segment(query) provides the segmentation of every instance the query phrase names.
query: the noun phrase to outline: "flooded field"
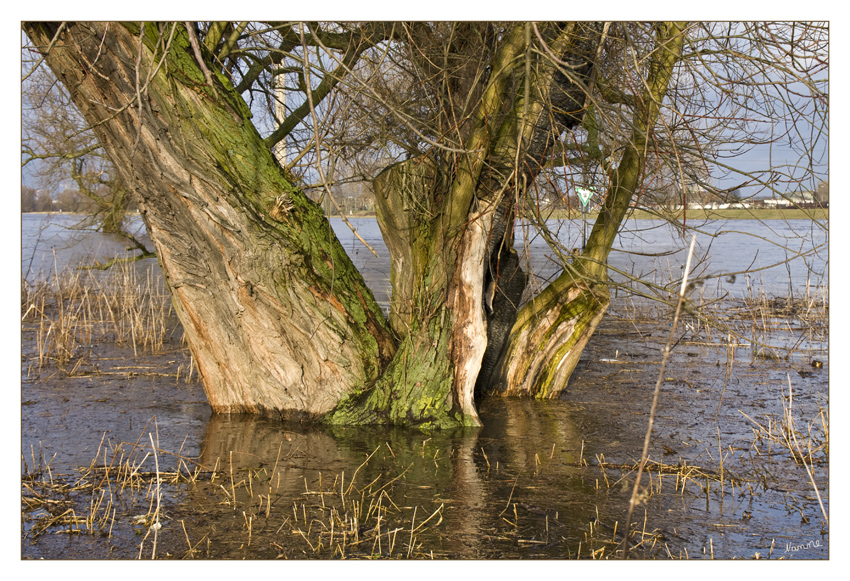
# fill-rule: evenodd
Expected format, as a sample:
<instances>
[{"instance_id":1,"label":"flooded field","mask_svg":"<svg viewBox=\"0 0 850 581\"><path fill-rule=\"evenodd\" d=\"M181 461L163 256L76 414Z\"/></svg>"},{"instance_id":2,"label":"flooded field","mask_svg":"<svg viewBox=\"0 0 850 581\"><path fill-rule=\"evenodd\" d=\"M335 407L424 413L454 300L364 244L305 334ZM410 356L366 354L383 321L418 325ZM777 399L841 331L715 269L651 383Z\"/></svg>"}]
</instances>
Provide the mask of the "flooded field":
<instances>
[{"instance_id":1,"label":"flooded field","mask_svg":"<svg viewBox=\"0 0 850 581\"><path fill-rule=\"evenodd\" d=\"M21 311L51 293L36 282L60 271L67 296L76 288L136 288L142 297L86 303L98 327L87 335L77 326L64 344L49 343L63 327L60 315L26 316L22 324L22 557L47 559L252 558L604 559L614 557L621 540L662 352L673 315L667 308L620 292L578 365L565 395L558 401L488 398L479 403L483 429L433 433L383 428L334 428L285 423L253 417L212 416L152 259L104 272L67 270L84 257L58 224L38 228L24 216L22 273L31 283ZM664 377L647 468L632 528L632 557L664 559L824 559L829 557L829 382L826 248L820 246L773 277L769 270L746 275L716 277L696 291L708 302L708 293L742 291L713 314L721 326L708 327L692 317L683 320ZM622 272L646 275L654 270L660 286L673 279L680 263L675 238L666 257L640 257L671 232L656 227L623 240L613 262ZM382 305L388 303L386 268L337 223L333 224ZM101 261L122 248L120 239L87 234L85 256L101 253ZM705 247L704 276L737 271L737 263L721 264L719 246ZM375 222L362 220L355 225L385 260ZM533 250L529 253L542 279L554 272L551 262ZM755 265L751 254L726 251L736 260ZM158 325L162 328L143 337L139 330ZM756 260L774 260L759 248ZM564 240L581 235L572 229Z\"/></svg>"}]
</instances>

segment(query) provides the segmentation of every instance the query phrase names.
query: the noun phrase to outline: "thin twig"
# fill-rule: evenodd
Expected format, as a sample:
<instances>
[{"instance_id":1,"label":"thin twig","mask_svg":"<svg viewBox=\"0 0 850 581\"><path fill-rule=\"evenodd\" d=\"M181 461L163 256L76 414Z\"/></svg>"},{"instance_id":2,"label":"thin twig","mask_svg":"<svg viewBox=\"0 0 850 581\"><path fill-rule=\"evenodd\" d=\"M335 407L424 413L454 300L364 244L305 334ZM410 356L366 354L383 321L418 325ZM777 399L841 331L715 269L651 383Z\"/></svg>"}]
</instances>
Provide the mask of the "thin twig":
<instances>
[{"instance_id":1,"label":"thin twig","mask_svg":"<svg viewBox=\"0 0 850 581\"><path fill-rule=\"evenodd\" d=\"M344 223L349 227L352 232L369 251L377 258L380 258L374 248L365 241L346 217L333 196L321 165L321 142L318 121L314 106L310 82L309 69L307 65L307 59L305 58L302 64L305 78L306 91L311 115L313 120L313 124L315 139L316 163L316 168L320 176L321 181L329 198L337 210ZM304 35L303 24L300 28L301 42L307 55L307 47Z\"/></svg>"},{"instance_id":2,"label":"thin twig","mask_svg":"<svg viewBox=\"0 0 850 581\"><path fill-rule=\"evenodd\" d=\"M159 521L160 511L160 498L161 494L160 483L160 476L158 464L158 458L152 434L149 431L149 436L154 455L156 474L156 509L154 515L154 521L151 526L154 530L154 538L151 559L155 559L156 547L157 545L158 531L161 526Z\"/></svg>"},{"instance_id":3,"label":"thin twig","mask_svg":"<svg viewBox=\"0 0 850 581\"><path fill-rule=\"evenodd\" d=\"M788 379L789 389L789 402L787 424L787 428L791 435L798 453L811 482L827 526L829 525L828 515L824 507L820 493L814 478L813 473L806 462L805 457L798 443L793 425L792 404L792 399L793 395L790 375L786 374Z\"/></svg>"},{"instance_id":4,"label":"thin twig","mask_svg":"<svg viewBox=\"0 0 850 581\"><path fill-rule=\"evenodd\" d=\"M198 39L195 33L193 22L184 22L188 38L198 65L203 74L207 84L215 95L216 91L215 86L213 82L212 75L209 69L203 59Z\"/></svg>"},{"instance_id":5,"label":"thin twig","mask_svg":"<svg viewBox=\"0 0 850 581\"><path fill-rule=\"evenodd\" d=\"M628 559L630 527L642 475L647 461L652 429L666 364L669 357L678 321L685 299L685 292L697 235L693 235L684 272L676 310L668 339L664 351L654 392L640 464L630 499L629 508L624 531L624 539L623 558Z\"/></svg>"}]
</instances>

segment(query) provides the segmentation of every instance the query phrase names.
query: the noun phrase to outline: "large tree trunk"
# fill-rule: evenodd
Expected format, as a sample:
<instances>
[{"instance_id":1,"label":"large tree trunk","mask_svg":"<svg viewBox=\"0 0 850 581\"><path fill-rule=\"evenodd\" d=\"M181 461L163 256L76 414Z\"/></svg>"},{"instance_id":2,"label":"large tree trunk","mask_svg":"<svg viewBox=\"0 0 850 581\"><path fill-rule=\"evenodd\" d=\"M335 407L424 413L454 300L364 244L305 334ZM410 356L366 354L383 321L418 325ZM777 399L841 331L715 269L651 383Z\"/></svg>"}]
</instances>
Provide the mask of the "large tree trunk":
<instances>
[{"instance_id":1,"label":"large tree trunk","mask_svg":"<svg viewBox=\"0 0 850 581\"><path fill-rule=\"evenodd\" d=\"M377 380L396 347L377 303L335 237L320 209L293 187L251 123L251 113L225 77L215 77L209 85L195 59L182 24L174 28L170 47L163 56L162 45L168 42L173 25L146 24L143 29L112 23L69 23L45 60L66 87L137 199L211 405L215 412L255 412L316 417L334 409L341 399ZM36 22L23 27L35 44L47 47L59 26Z\"/></svg>"},{"instance_id":2,"label":"large tree trunk","mask_svg":"<svg viewBox=\"0 0 850 581\"><path fill-rule=\"evenodd\" d=\"M440 213L433 193L447 187L435 165L427 158L417 158L389 167L374 180L378 221L390 253L392 293L390 323L401 342L396 355L383 376L367 393L346 402L333 416L333 422L357 424L381 422L426 427L481 426L474 402L474 387L487 341L482 305L483 267L488 239L487 227L492 219L492 212L472 215L465 227L452 233L446 224L447 217Z\"/></svg>"}]
</instances>

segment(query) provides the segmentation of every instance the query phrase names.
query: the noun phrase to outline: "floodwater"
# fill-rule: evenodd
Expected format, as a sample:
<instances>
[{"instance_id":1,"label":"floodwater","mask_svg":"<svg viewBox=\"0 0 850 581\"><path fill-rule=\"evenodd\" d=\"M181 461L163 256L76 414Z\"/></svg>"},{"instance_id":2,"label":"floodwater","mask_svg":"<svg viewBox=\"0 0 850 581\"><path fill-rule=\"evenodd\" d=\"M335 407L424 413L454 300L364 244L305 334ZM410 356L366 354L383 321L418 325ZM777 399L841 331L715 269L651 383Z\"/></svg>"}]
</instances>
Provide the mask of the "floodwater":
<instances>
[{"instance_id":1,"label":"floodwater","mask_svg":"<svg viewBox=\"0 0 850 581\"><path fill-rule=\"evenodd\" d=\"M761 294L770 297L796 295L808 291L812 294L823 293L828 283L828 230L825 224L808 220L727 220L704 225L698 230L691 279L698 278L701 294L706 300L727 295L738 299ZM612 279L627 286L633 278L645 279L656 285L669 287L676 292L692 235L683 238L680 231L663 220L628 220L618 237L609 257ZM355 262L361 265L367 282L375 290L378 301L388 305L389 281L386 250L377 222L370 218L351 218L350 221L364 240L377 251L379 258L375 258L351 233L350 229L339 219L332 219L333 228ZM535 273L533 285L541 285L558 274L561 270L543 238L533 232L528 225L518 224L515 231L516 242L525 270ZM547 224L567 251L581 246L583 225L581 220L567 220L560 225L552 220ZM633 284L641 292L650 292L642 284Z\"/></svg>"},{"instance_id":2,"label":"floodwater","mask_svg":"<svg viewBox=\"0 0 850 581\"><path fill-rule=\"evenodd\" d=\"M771 297L808 292L812 294L823 293L828 284L828 230L826 224L807 220L729 220L716 222L699 228L691 278L699 278L701 292L707 299L727 295L739 299L759 293ZM131 245L117 235L92 235L88 232L69 230L80 218L68 215L23 214L22 219L22 273L28 280L51 274L55 269L84 260L105 262ZM678 290L674 283L680 279L691 239L662 220L628 220L614 244L609 260L612 279L626 285L630 278L639 278ZM353 235L349 227L338 218L330 219L333 229L384 308L389 309L389 278L388 253L375 218L349 218L360 236L379 254L377 258ZM525 224L516 226L516 245L526 270L534 273L534 284L540 285L561 271L545 241ZM560 225L553 221L548 224L566 249L581 247L583 225L581 220L569 220ZM129 231L153 250L140 219L130 221ZM146 260L139 265L148 265L156 261ZM640 291L647 292L646 288L635 284Z\"/></svg>"},{"instance_id":3,"label":"floodwater","mask_svg":"<svg viewBox=\"0 0 850 581\"><path fill-rule=\"evenodd\" d=\"M212 416L199 383L187 380L188 356L177 335L166 341L162 354L134 354L132 347L97 345L79 373L67 378L33 366L34 339L24 329L22 351L22 450L25 475L42 468L23 496L53 499L34 508L22 502L22 555L26 558L152 558L155 546L156 558L397 558L512 559L609 558L622 540L625 519L671 315L624 306L620 296L585 351L562 399L551 401L487 398L479 403L482 429L440 433L382 428L335 428L283 423L262 418ZM825 323L796 317L753 333L750 344L684 320L665 372L640 502L633 518L633 556L644 558L829 558L829 529L820 507L829 510L828 454L829 366ZM44 229L41 215L23 216L22 276L43 276L98 252L102 261L124 248L120 239L96 234L82 236L84 246L69 244L69 235L56 220ZM659 285L675 280L684 241L662 226L638 223L646 231L622 238L613 259L623 272L657 273ZM806 257L750 276L766 296L784 296L790 280L794 293L826 283L826 248L816 242ZM379 261L337 222L332 224L381 303L387 304L386 252L374 220L354 219L358 231L379 252ZM761 245L744 252L742 239L723 234L709 247L706 274L734 271L754 260L776 261ZM789 407L806 461L782 444ZM157 472L183 475L160 483L160 529L150 521ZM138 487L125 486L114 468L124 462L147 476ZM768 358L754 344L769 339L785 343L786 350ZM550 266L537 241L530 242L532 265ZM774 232L806 231L804 223L769 223ZM746 288L739 277L718 279L729 293ZM573 222L563 240L581 239L580 222ZM736 224L735 228L761 236L758 223ZM58 518L70 509L80 518L75 526ZM156 270L155 260L146 259L134 268ZM680 253L661 257L642 256L657 251Z\"/></svg>"}]
</instances>

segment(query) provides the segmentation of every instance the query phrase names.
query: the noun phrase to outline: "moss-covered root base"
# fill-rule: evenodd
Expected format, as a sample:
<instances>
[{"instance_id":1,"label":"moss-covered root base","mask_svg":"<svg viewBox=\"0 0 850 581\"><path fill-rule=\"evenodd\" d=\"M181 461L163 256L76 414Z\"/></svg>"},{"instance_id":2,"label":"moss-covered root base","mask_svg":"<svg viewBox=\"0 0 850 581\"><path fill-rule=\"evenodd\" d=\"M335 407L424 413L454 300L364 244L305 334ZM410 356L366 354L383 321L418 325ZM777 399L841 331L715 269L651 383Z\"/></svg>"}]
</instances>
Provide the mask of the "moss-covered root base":
<instances>
[{"instance_id":1,"label":"moss-covered root base","mask_svg":"<svg viewBox=\"0 0 850 581\"><path fill-rule=\"evenodd\" d=\"M605 312L609 303L608 287L602 286L592 289L580 283L575 283L558 293L530 303L523 308L510 336L505 366L501 374L500 389L504 395L531 396L539 398L557 398L566 386L583 350Z\"/></svg>"},{"instance_id":2,"label":"moss-covered root base","mask_svg":"<svg viewBox=\"0 0 850 581\"><path fill-rule=\"evenodd\" d=\"M335 425L367 425L374 424L418 427L423 430L481 426L478 420L464 415L453 394L453 368L448 354L449 330L442 327L439 320L434 319L428 328L411 334L404 340L382 376L366 391L352 396L340 403L335 410L325 417L325 422Z\"/></svg>"}]
</instances>

